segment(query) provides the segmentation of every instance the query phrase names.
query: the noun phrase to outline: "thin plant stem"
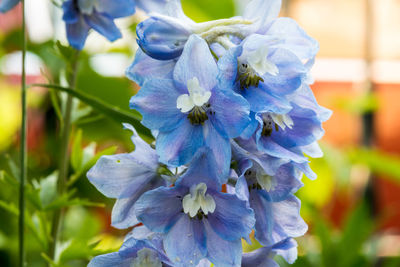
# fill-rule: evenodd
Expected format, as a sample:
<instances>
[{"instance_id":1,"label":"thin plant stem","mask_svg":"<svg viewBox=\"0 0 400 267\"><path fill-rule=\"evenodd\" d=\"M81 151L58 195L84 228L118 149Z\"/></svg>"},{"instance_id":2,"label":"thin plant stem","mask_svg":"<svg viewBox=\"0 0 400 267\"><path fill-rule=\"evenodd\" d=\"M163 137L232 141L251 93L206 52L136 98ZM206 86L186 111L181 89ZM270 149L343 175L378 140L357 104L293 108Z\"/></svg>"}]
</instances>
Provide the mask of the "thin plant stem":
<instances>
[{"instance_id":1,"label":"thin plant stem","mask_svg":"<svg viewBox=\"0 0 400 267\"><path fill-rule=\"evenodd\" d=\"M21 0L22 10L22 32L23 36L22 41L22 62L21 85L21 95L22 117L21 133L20 162L20 169L21 167L20 176L19 201L19 220L18 224L19 232L19 266L22 267L25 265L25 250L24 235L25 213L25 185L27 174L27 102L26 100L27 96L25 64L26 53L27 47L27 38L25 26L25 1Z\"/></svg>"},{"instance_id":2,"label":"thin plant stem","mask_svg":"<svg viewBox=\"0 0 400 267\"><path fill-rule=\"evenodd\" d=\"M58 194L61 195L65 193L67 189L67 181L69 166L69 154L68 152L71 126L72 122L71 118L73 105L73 96L68 95L64 115L64 124L62 130L61 136L60 157L59 167L58 184ZM61 209L56 210L53 218L52 225L51 233L52 241L50 245L50 249L49 254L55 262L56 260L56 251L57 243L62 225L65 210L61 208ZM76 88L76 82L78 65L79 51L77 51L72 59L71 58L70 71L68 79L69 86L72 88Z\"/></svg>"}]
</instances>

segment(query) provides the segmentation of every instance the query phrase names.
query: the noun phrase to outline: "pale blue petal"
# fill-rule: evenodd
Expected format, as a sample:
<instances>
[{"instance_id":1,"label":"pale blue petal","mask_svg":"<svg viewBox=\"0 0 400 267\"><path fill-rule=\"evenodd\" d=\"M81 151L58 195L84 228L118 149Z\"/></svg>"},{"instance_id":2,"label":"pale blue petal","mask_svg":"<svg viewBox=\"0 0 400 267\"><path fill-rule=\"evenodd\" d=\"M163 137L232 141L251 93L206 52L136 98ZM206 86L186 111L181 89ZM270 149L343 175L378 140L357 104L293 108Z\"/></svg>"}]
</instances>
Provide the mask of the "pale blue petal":
<instances>
[{"instance_id":1,"label":"pale blue petal","mask_svg":"<svg viewBox=\"0 0 400 267\"><path fill-rule=\"evenodd\" d=\"M203 132L205 141L205 145L209 147L212 151L215 159L215 163L217 167L219 178L220 183L224 184L227 181L230 167L231 157L231 148L230 144L229 139L222 136L220 134L208 120L203 127Z\"/></svg>"},{"instance_id":2,"label":"pale blue petal","mask_svg":"<svg viewBox=\"0 0 400 267\"><path fill-rule=\"evenodd\" d=\"M277 18L279 14L281 6L281 0L252 0L246 7L244 12L243 17L250 20L255 21L251 27L255 31L260 31L273 20Z\"/></svg>"},{"instance_id":3,"label":"pale blue petal","mask_svg":"<svg viewBox=\"0 0 400 267\"><path fill-rule=\"evenodd\" d=\"M179 219L171 229L165 236L164 241L164 247L168 256L174 264L174 266L182 267L191 266L196 266L202 258L206 257L206 241L203 223L196 220L191 219L185 214L181 214Z\"/></svg>"},{"instance_id":4,"label":"pale blue petal","mask_svg":"<svg viewBox=\"0 0 400 267\"><path fill-rule=\"evenodd\" d=\"M196 35L191 35L185 46L184 50L176 65L174 72L174 79L179 87L186 88L187 82L195 77L199 80L199 85L206 90L210 90L214 88L217 84L217 80L218 70L216 63L211 53L206 41Z\"/></svg>"},{"instance_id":5,"label":"pale blue petal","mask_svg":"<svg viewBox=\"0 0 400 267\"><path fill-rule=\"evenodd\" d=\"M248 102L241 96L230 91L226 90L213 90L213 96L210 100L211 109L216 114L210 118L214 126L221 134L228 138L233 138L238 137L249 124L251 120L249 116L250 109Z\"/></svg>"},{"instance_id":6,"label":"pale blue petal","mask_svg":"<svg viewBox=\"0 0 400 267\"><path fill-rule=\"evenodd\" d=\"M109 267L113 266L118 267L130 267L131 265L132 260L131 258L127 258L125 259L120 256L118 252L113 252L115 253L111 253L97 256L90 261L88 265L88 267Z\"/></svg>"},{"instance_id":7,"label":"pale blue petal","mask_svg":"<svg viewBox=\"0 0 400 267\"><path fill-rule=\"evenodd\" d=\"M213 226L206 221L205 219L204 224L207 237L207 247L208 253L207 257L209 261L211 261L214 265L220 267L241 267L241 261L242 245L240 239L232 241L228 241L220 237L214 230Z\"/></svg>"},{"instance_id":8,"label":"pale blue petal","mask_svg":"<svg viewBox=\"0 0 400 267\"><path fill-rule=\"evenodd\" d=\"M319 45L317 41L309 36L297 23L297 22L290 18L276 18L268 28L266 34L274 37L279 39L280 41L277 47L284 48L289 50L303 60L307 60L311 59L316 56L319 49Z\"/></svg>"},{"instance_id":9,"label":"pale blue petal","mask_svg":"<svg viewBox=\"0 0 400 267\"><path fill-rule=\"evenodd\" d=\"M270 247L263 247L248 253L244 253L242 259L242 267L279 267L279 266L273 259L274 255L276 255L272 252Z\"/></svg>"},{"instance_id":10,"label":"pale blue petal","mask_svg":"<svg viewBox=\"0 0 400 267\"><path fill-rule=\"evenodd\" d=\"M102 156L94 166L90 170L87 174L87 176L92 184L102 193L106 196L112 198L123 198L130 197L141 192L144 188L148 186L151 180L155 179L157 175L155 166L147 166L136 157L131 154L116 154L118 155Z\"/></svg>"},{"instance_id":11,"label":"pale blue petal","mask_svg":"<svg viewBox=\"0 0 400 267\"><path fill-rule=\"evenodd\" d=\"M182 94L174 85L173 80L161 80L156 79L147 81L136 95L131 98L130 107L139 111L143 117L142 124L150 129L164 131L170 131L180 126L182 121L189 121L184 117L188 116L178 109L176 105L177 98Z\"/></svg>"},{"instance_id":12,"label":"pale blue petal","mask_svg":"<svg viewBox=\"0 0 400 267\"><path fill-rule=\"evenodd\" d=\"M97 6L96 4L97 10L98 12L107 14L108 15L113 18L117 18L124 17L131 15L135 13L135 1L133 0L97 0Z\"/></svg>"},{"instance_id":13,"label":"pale blue petal","mask_svg":"<svg viewBox=\"0 0 400 267\"><path fill-rule=\"evenodd\" d=\"M175 166L180 166L189 162L193 157L199 148L204 145L203 126L199 125L192 125L188 119L184 118L178 127L168 132L160 132L157 137L156 144L156 148L157 152L160 157L160 162L170 165Z\"/></svg>"},{"instance_id":14,"label":"pale blue petal","mask_svg":"<svg viewBox=\"0 0 400 267\"><path fill-rule=\"evenodd\" d=\"M135 82L141 87L147 81L153 79L172 79L172 75L174 67L176 63L174 60L157 60L152 58L146 54L140 49L138 49L135 56L134 62L127 68L126 72L126 76L130 79Z\"/></svg>"},{"instance_id":15,"label":"pale blue petal","mask_svg":"<svg viewBox=\"0 0 400 267\"><path fill-rule=\"evenodd\" d=\"M165 233L169 231L179 218L179 214L183 214L182 209L182 196L189 191L186 189L175 187L170 188L162 187L147 192L141 196L135 205L135 213L139 221L152 231L156 232Z\"/></svg>"},{"instance_id":16,"label":"pale blue petal","mask_svg":"<svg viewBox=\"0 0 400 267\"><path fill-rule=\"evenodd\" d=\"M216 204L216 208L214 212L208 216L208 221L215 232L222 238L226 240L233 241L237 240L244 237L247 237L251 232L255 223L254 214L252 209L248 208L248 205L246 201L241 200L235 195L224 193L213 193L212 196Z\"/></svg>"}]
</instances>

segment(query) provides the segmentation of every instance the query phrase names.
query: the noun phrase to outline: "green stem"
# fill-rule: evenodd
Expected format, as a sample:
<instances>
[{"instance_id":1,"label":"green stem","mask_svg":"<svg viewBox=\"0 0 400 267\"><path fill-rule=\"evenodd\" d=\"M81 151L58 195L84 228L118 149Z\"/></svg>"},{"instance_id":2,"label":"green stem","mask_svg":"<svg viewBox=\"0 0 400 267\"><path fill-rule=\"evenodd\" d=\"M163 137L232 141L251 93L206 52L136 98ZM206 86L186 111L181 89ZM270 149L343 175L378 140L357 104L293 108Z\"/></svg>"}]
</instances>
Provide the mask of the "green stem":
<instances>
[{"instance_id":1,"label":"green stem","mask_svg":"<svg viewBox=\"0 0 400 267\"><path fill-rule=\"evenodd\" d=\"M68 94L64 116L64 125L62 129L61 137L60 156L59 168L58 183L58 194L60 195L64 194L67 188L67 181L69 166L69 155L68 151L71 126L71 119L73 103L73 96ZM64 214L64 209L59 209L55 211L53 219L51 233L52 239L51 241L49 254L56 263L56 251L57 243L62 225ZM79 51L75 51L77 52L71 60L71 72L68 78L68 82L70 87L75 88L76 84L76 80L78 63Z\"/></svg>"},{"instance_id":2,"label":"green stem","mask_svg":"<svg viewBox=\"0 0 400 267\"><path fill-rule=\"evenodd\" d=\"M18 223L19 231L19 266L23 267L25 263L25 254L24 233L25 211L25 185L27 174L27 107L26 94L27 96L26 87L25 61L27 46L27 39L25 25L25 1L21 0L22 10L22 32L23 36L22 41L22 66L21 87L22 91L21 93L22 115L21 138L21 145L20 166L21 170L20 175L19 202L19 225Z\"/></svg>"}]
</instances>

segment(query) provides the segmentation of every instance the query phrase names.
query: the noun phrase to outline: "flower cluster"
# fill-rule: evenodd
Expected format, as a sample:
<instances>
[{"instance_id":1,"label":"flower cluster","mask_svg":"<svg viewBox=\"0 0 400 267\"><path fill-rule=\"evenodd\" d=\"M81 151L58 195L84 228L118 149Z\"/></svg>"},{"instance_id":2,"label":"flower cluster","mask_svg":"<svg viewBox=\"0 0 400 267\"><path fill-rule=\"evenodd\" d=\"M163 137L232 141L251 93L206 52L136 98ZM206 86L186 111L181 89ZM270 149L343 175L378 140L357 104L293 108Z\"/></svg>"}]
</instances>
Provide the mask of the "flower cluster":
<instances>
[{"instance_id":1,"label":"flower cluster","mask_svg":"<svg viewBox=\"0 0 400 267\"><path fill-rule=\"evenodd\" d=\"M309 73L318 49L318 43L304 32L295 21L288 18L278 18L281 0L251 0L241 16L197 24L185 15L178 0L169 0L155 6L149 18L137 26L138 43L140 47L133 63L127 70L127 76L142 87L130 102L131 108L138 110L143 116L142 124L152 130L155 137L155 148L142 140L130 125L124 125L133 132L134 152L102 157L87 175L92 184L106 196L117 200L112 212L112 226L123 229L135 226L133 231L129 234L119 252L98 256L91 261L90 266L211 266L277 266L272 257L279 254L291 264L297 257L297 244L293 238L303 235L308 227L299 215L300 201L294 194L303 184L301 180L304 173L310 179L317 178L308 165L308 157L321 157L322 153L317 143L324 133L321 124L329 118L331 112L317 104L309 85L312 81ZM103 1L97 1L98 5L82 8L78 20L84 19L85 23L98 30L92 22ZM242 253L242 239L250 242L251 233L263 247L250 253ZM106 12L123 9L108 8ZM111 1L115 4L130 1Z\"/></svg>"}]
</instances>

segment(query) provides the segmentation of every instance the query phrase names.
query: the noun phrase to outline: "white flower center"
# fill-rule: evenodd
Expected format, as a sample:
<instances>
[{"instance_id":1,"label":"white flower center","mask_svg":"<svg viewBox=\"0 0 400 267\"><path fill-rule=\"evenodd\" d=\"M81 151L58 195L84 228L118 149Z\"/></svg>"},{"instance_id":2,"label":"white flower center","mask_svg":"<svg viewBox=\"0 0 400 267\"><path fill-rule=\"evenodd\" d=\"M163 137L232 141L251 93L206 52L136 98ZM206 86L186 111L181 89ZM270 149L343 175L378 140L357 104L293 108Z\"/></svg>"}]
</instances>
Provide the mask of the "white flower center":
<instances>
[{"instance_id":1,"label":"white flower center","mask_svg":"<svg viewBox=\"0 0 400 267\"><path fill-rule=\"evenodd\" d=\"M247 59L248 64L261 76L262 76L267 73L271 74L271 75L275 76L279 74L279 70L277 66L272 62L268 60L268 56L269 50L268 45L265 45L260 47L256 50L248 54Z\"/></svg>"},{"instance_id":2,"label":"white flower center","mask_svg":"<svg viewBox=\"0 0 400 267\"><path fill-rule=\"evenodd\" d=\"M272 119L281 129L285 130L287 126L291 130L294 124L294 123L292 119L289 115L285 114L270 114L270 115Z\"/></svg>"},{"instance_id":3,"label":"white flower center","mask_svg":"<svg viewBox=\"0 0 400 267\"><path fill-rule=\"evenodd\" d=\"M264 190L268 192L275 189L274 188L277 186L277 183L274 177L268 175L262 171L260 170L258 170L256 174L256 178L258 183Z\"/></svg>"},{"instance_id":4,"label":"white flower center","mask_svg":"<svg viewBox=\"0 0 400 267\"><path fill-rule=\"evenodd\" d=\"M78 0L78 5L81 12L81 13L89 15L92 14L97 4L97 1L99 0Z\"/></svg>"},{"instance_id":5,"label":"white flower center","mask_svg":"<svg viewBox=\"0 0 400 267\"><path fill-rule=\"evenodd\" d=\"M143 248L137 252L137 256L133 261L131 267L162 267L162 263L159 259L157 252L148 248Z\"/></svg>"},{"instance_id":6,"label":"white flower center","mask_svg":"<svg viewBox=\"0 0 400 267\"><path fill-rule=\"evenodd\" d=\"M188 80L187 85L188 90L189 94L184 94L180 95L177 99L177 108L181 110L182 114L188 112L197 106L197 107L201 107L208 102L211 96L211 92L206 90L202 87L199 84L199 80L195 77L192 79Z\"/></svg>"},{"instance_id":7,"label":"white flower center","mask_svg":"<svg viewBox=\"0 0 400 267\"><path fill-rule=\"evenodd\" d=\"M200 208L205 215L209 213L213 213L216 207L215 201L214 201L213 197L208 194L206 196L207 186L205 183L199 183L201 184L193 185L190 189L190 194L188 194L184 197L182 202L183 206L183 209L185 213L190 215L190 217L195 217L198 213Z\"/></svg>"}]
</instances>

